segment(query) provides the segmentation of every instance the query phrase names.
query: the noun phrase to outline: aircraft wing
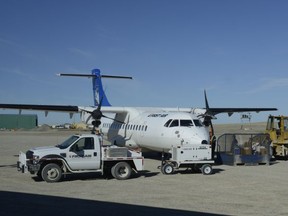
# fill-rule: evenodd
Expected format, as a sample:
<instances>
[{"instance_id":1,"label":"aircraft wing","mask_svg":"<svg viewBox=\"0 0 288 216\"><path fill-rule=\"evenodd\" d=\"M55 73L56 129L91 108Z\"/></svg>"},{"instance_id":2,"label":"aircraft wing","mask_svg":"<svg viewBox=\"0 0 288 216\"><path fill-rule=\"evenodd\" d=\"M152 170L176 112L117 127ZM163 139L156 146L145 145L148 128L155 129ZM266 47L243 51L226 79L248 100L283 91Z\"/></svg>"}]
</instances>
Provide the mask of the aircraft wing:
<instances>
[{"instance_id":1,"label":"aircraft wing","mask_svg":"<svg viewBox=\"0 0 288 216\"><path fill-rule=\"evenodd\" d=\"M0 108L3 109L11 109L26 110L30 110L47 111L65 112L75 113L73 112L79 112L78 106L60 105L44 105L26 104L0 104Z\"/></svg>"},{"instance_id":2,"label":"aircraft wing","mask_svg":"<svg viewBox=\"0 0 288 216\"><path fill-rule=\"evenodd\" d=\"M277 111L277 108L209 108L208 110L209 114L212 114L213 116L221 113L228 113L228 114L230 117L233 113L238 112L238 113L245 112L258 112L256 113L263 111Z\"/></svg>"},{"instance_id":3,"label":"aircraft wing","mask_svg":"<svg viewBox=\"0 0 288 216\"><path fill-rule=\"evenodd\" d=\"M228 113L229 117L230 116L235 112L253 112L270 111L275 111L278 109L276 108L210 108L208 102L207 96L206 94L206 90L204 90L205 104L206 105L205 110L206 110L205 113L201 114L202 116L206 118L206 120L210 119L211 121L211 118L215 118L215 115L222 113Z\"/></svg>"},{"instance_id":4,"label":"aircraft wing","mask_svg":"<svg viewBox=\"0 0 288 216\"><path fill-rule=\"evenodd\" d=\"M97 108L95 107L88 106L88 107L83 106L61 105L46 105L24 104L0 104L0 109L8 109L29 110L46 111L65 112L69 112L71 113L83 111L92 111ZM207 110L207 108L199 109L207 112L212 115L216 115L222 113L227 113L230 115L229 116L236 112L252 112L271 111L275 111L278 109L276 108L209 108L209 106ZM190 112L194 109L190 108L157 108L153 107L153 108L142 107L142 108L138 107L137 110L154 111L177 111ZM111 106L105 107L104 106L100 109L105 112L123 113L130 112L136 108L118 107L109 107Z\"/></svg>"},{"instance_id":5,"label":"aircraft wing","mask_svg":"<svg viewBox=\"0 0 288 216\"><path fill-rule=\"evenodd\" d=\"M109 113L125 114L129 113L130 115L135 116L139 115L139 113L150 111L157 112L165 111L180 112L178 111L193 113L205 119L203 121L210 124L211 120L216 118L215 115L222 113L226 113L230 116L236 112L251 112L272 111L276 111L278 108L209 108L209 105L205 108L198 109L186 108L157 108L153 107L147 108L143 108L122 107L104 106L101 108L102 112ZM57 105L46 105L24 104L0 104L0 109L17 109L21 113L22 110L27 110L44 111L47 117L48 111L57 112L64 112L69 113L71 117L75 113L80 113L84 112L92 114L93 111L98 108L91 106L84 107L86 106Z\"/></svg>"},{"instance_id":6,"label":"aircraft wing","mask_svg":"<svg viewBox=\"0 0 288 216\"><path fill-rule=\"evenodd\" d=\"M83 106L63 105L46 105L28 104L0 104L0 109L7 109L26 110L44 111L63 112L72 113L83 112L81 111L87 112L91 112L96 109L97 109L97 107L91 106ZM101 109L102 111L110 113L126 113L130 111L130 108L120 107L102 106Z\"/></svg>"}]
</instances>

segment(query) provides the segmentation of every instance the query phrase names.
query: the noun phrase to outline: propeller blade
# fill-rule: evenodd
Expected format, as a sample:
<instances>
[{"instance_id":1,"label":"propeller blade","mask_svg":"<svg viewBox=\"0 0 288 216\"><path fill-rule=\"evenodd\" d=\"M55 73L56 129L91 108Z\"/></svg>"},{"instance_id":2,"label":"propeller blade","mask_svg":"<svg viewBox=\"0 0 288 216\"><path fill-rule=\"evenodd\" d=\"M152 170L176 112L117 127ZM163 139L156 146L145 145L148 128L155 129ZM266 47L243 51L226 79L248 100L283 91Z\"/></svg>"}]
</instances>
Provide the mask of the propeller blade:
<instances>
[{"instance_id":1,"label":"propeller blade","mask_svg":"<svg viewBox=\"0 0 288 216\"><path fill-rule=\"evenodd\" d=\"M101 123L101 121L100 121L102 117L113 120L114 121L122 124L126 124L126 123L113 118L107 116L103 114L101 110L103 97L100 100L98 107L92 111L87 111L90 115L88 119L93 118L94 122L93 120L94 123L92 123L94 127L93 126L93 130L94 132L96 126L97 128Z\"/></svg>"},{"instance_id":2,"label":"propeller blade","mask_svg":"<svg viewBox=\"0 0 288 216\"><path fill-rule=\"evenodd\" d=\"M126 123L118 120L114 118L109 117L104 115L102 115L102 117L115 121L122 124L126 124Z\"/></svg>"},{"instance_id":3,"label":"propeller blade","mask_svg":"<svg viewBox=\"0 0 288 216\"><path fill-rule=\"evenodd\" d=\"M100 100L99 104L97 108L91 112L87 112L90 113L93 119L96 120L100 120L103 115L101 111L101 109L103 97L100 99Z\"/></svg>"},{"instance_id":4,"label":"propeller blade","mask_svg":"<svg viewBox=\"0 0 288 216\"><path fill-rule=\"evenodd\" d=\"M216 118L211 111L209 107L209 105L207 97L206 90L204 90L205 104L206 112L202 115L200 116L205 118L204 119L203 122L205 126L211 126L212 128L212 121L210 120L215 119L216 119Z\"/></svg>"},{"instance_id":5,"label":"propeller blade","mask_svg":"<svg viewBox=\"0 0 288 216\"><path fill-rule=\"evenodd\" d=\"M204 90L205 102L206 111L207 110L209 110L209 106L207 97L206 92L206 90Z\"/></svg>"}]
</instances>

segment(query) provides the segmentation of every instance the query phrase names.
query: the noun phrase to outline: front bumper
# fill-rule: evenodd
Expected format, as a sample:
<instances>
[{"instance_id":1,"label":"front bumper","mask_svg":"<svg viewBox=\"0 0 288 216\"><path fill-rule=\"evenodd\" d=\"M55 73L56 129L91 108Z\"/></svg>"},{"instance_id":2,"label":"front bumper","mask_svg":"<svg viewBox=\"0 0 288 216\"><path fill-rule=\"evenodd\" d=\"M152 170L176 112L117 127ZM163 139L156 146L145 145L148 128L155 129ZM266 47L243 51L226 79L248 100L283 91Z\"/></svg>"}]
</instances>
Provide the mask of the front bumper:
<instances>
[{"instance_id":1,"label":"front bumper","mask_svg":"<svg viewBox=\"0 0 288 216\"><path fill-rule=\"evenodd\" d=\"M27 162L26 154L20 151L19 156L17 163L17 170L23 172L21 173L26 173L28 171Z\"/></svg>"},{"instance_id":2,"label":"front bumper","mask_svg":"<svg viewBox=\"0 0 288 216\"><path fill-rule=\"evenodd\" d=\"M37 173L40 169L40 165L39 163L33 164L31 160L27 159L26 154L22 152L20 152L18 161L17 162L17 170L22 172L23 173L30 172L32 174Z\"/></svg>"}]
</instances>

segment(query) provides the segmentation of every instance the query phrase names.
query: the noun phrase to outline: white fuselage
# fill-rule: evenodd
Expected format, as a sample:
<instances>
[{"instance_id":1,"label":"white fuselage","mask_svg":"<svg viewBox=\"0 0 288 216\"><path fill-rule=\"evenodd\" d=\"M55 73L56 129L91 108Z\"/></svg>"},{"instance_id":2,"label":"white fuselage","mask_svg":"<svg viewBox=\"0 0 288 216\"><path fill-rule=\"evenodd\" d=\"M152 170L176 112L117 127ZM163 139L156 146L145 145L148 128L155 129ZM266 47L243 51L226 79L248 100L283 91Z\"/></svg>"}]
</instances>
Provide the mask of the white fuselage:
<instances>
[{"instance_id":1,"label":"white fuselage","mask_svg":"<svg viewBox=\"0 0 288 216\"><path fill-rule=\"evenodd\" d=\"M110 117L126 123L122 124L107 118L101 118L101 129L105 136L107 136L107 140L113 144L120 146L125 146L135 148L142 148L162 152L162 151L167 152L173 147L185 144L209 144L209 133L206 127L202 123L198 116L204 112L202 109L197 110L172 108L142 108L120 107L103 107L101 110L105 116L109 116ZM85 121L89 120L89 116L84 117Z\"/></svg>"}]
</instances>

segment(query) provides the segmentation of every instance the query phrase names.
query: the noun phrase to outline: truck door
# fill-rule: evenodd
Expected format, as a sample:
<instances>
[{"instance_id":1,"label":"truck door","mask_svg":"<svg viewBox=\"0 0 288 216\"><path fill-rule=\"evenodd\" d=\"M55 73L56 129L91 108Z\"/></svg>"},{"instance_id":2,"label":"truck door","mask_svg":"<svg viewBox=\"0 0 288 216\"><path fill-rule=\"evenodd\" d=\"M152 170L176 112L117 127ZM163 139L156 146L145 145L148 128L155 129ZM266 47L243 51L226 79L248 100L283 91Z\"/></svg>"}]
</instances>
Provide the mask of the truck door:
<instances>
[{"instance_id":1,"label":"truck door","mask_svg":"<svg viewBox=\"0 0 288 216\"><path fill-rule=\"evenodd\" d=\"M84 170L91 169L89 170L95 169L99 169L100 167L100 161L101 157L100 153L100 149L98 140L97 139L95 143L94 137L85 137L81 138L76 142L69 148L69 152L67 154L67 162L71 169L73 170L86 169Z\"/></svg>"}]
</instances>

